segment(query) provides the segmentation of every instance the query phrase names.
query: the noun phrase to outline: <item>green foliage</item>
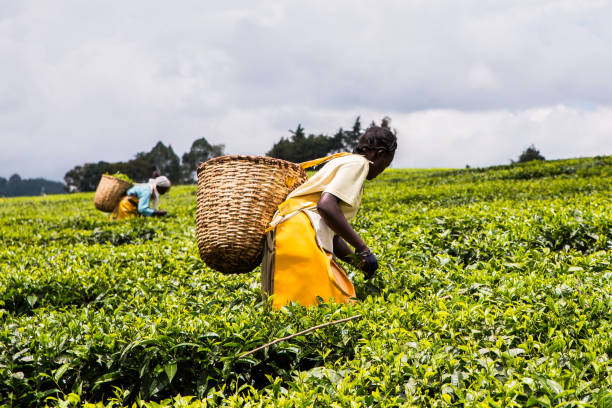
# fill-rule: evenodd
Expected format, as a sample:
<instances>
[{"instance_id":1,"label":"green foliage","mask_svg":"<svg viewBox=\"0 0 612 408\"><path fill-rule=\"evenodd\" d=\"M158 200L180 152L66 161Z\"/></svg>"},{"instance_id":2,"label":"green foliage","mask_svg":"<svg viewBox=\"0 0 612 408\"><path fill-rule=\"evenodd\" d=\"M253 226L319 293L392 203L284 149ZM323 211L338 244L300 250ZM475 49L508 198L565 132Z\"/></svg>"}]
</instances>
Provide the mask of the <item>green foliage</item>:
<instances>
[{"instance_id":1,"label":"green foliage","mask_svg":"<svg viewBox=\"0 0 612 408\"><path fill-rule=\"evenodd\" d=\"M532 145L522 152L518 160L519 163L523 163L536 160L545 160L545 157L541 155L539 150L537 150L533 144Z\"/></svg>"},{"instance_id":2,"label":"green foliage","mask_svg":"<svg viewBox=\"0 0 612 408\"><path fill-rule=\"evenodd\" d=\"M361 134L361 126L360 117L357 117L351 130L345 131L341 127L335 136L340 138L342 142L342 150L351 152L358 146L358 140Z\"/></svg>"},{"instance_id":3,"label":"green foliage","mask_svg":"<svg viewBox=\"0 0 612 408\"><path fill-rule=\"evenodd\" d=\"M303 127L299 124L295 131L290 131L291 137L287 138L283 138L272 146L271 150L265 155L298 163L326 156L337 152L346 151L352 151L357 144L361 131L360 117L357 117L352 129L350 131L346 131L341 128L331 137L323 134L316 135L312 134L306 135Z\"/></svg>"},{"instance_id":4,"label":"green foliage","mask_svg":"<svg viewBox=\"0 0 612 408\"><path fill-rule=\"evenodd\" d=\"M190 151L186 153L182 156L181 175L181 182L185 184L191 184L197 182L197 176L196 171L198 166L202 163L214 157L223 156L225 147L223 144L215 145L211 145L204 137L193 141Z\"/></svg>"},{"instance_id":5,"label":"green foliage","mask_svg":"<svg viewBox=\"0 0 612 408\"><path fill-rule=\"evenodd\" d=\"M133 180L143 182L149 179L152 175L153 168L156 168L164 175L168 177L173 183L177 183L180 179L180 161L178 157L174 152L171 146L165 146L162 142L158 142L149 153L143 152L136 154L135 158L126 162L109 163L102 161L95 163L87 163L77 166L65 174L64 180L68 186L74 186L77 190L82 192L93 191L96 189L102 174L123 173Z\"/></svg>"},{"instance_id":6,"label":"green foliage","mask_svg":"<svg viewBox=\"0 0 612 408\"><path fill-rule=\"evenodd\" d=\"M381 271L370 281L364 281L361 273L347 264L360 301L350 306L323 305L309 310L294 305L276 313L261 303L259 270L243 275L222 275L207 268L198 258L193 221L196 187L176 186L163 201L171 216L112 223L92 206L92 193L42 197L3 199L0 208L0 404L5 406L172 407L355 406L605 407L612 402L612 218L611 205L612 157L517 164L484 169L450 170L390 170L365 186L363 206L353 224L380 259ZM242 359L238 356L265 343L318 324L362 313L362 320L328 327L281 343Z\"/></svg>"},{"instance_id":7,"label":"green foliage","mask_svg":"<svg viewBox=\"0 0 612 408\"><path fill-rule=\"evenodd\" d=\"M299 125L295 131L290 131L293 135L289 138L281 138L281 140L273 145L272 149L265 154L269 156L286 160L297 163L307 161L316 158L326 156L331 151L339 149L341 145L339 140L325 135L317 135L311 134L306 137L303 126Z\"/></svg>"},{"instance_id":8,"label":"green foliage","mask_svg":"<svg viewBox=\"0 0 612 408\"><path fill-rule=\"evenodd\" d=\"M179 183L181 174L180 167L180 160L170 145L166 147L162 142L158 142L149 153L140 153L136 155L136 158L142 158L148 161L162 174L169 178L174 183Z\"/></svg>"},{"instance_id":9,"label":"green foliage","mask_svg":"<svg viewBox=\"0 0 612 408\"><path fill-rule=\"evenodd\" d=\"M105 173L105 174L121 180L125 181L129 183L133 183L133 180L128 176L122 173L118 172L117 172L113 174Z\"/></svg>"}]
</instances>

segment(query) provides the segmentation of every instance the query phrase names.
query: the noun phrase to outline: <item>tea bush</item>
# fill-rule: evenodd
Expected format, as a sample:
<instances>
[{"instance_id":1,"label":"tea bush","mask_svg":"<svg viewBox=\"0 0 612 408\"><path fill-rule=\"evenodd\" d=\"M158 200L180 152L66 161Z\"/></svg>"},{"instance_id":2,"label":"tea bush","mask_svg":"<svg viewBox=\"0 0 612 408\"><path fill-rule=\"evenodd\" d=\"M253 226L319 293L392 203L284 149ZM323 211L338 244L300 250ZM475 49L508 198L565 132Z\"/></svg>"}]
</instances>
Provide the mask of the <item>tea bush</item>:
<instances>
[{"instance_id":1,"label":"tea bush","mask_svg":"<svg viewBox=\"0 0 612 408\"><path fill-rule=\"evenodd\" d=\"M378 256L382 268L370 282L347 264L360 301L352 306L323 305L312 310L293 305L277 313L261 303L259 268L248 274L227 277L211 270L199 260L194 232L195 186L177 186L161 200L170 216L113 223L93 208L93 193L0 200L0 407L71 406L145 407L270 406L481 406L600 407L612 405L612 271L611 156L460 170L390 170L366 185L363 204L354 224ZM240 359L240 354L273 340L325 322L359 314L363 318L299 336Z\"/></svg>"}]
</instances>

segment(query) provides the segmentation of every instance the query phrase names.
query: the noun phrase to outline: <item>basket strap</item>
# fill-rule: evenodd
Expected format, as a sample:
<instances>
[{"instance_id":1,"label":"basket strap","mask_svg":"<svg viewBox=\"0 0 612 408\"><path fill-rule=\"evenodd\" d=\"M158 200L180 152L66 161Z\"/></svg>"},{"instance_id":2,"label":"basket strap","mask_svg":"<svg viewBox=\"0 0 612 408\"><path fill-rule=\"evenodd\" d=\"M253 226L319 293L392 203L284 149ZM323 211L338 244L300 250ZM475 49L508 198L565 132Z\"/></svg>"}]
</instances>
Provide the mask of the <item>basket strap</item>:
<instances>
[{"instance_id":1,"label":"basket strap","mask_svg":"<svg viewBox=\"0 0 612 408\"><path fill-rule=\"evenodd\" d=\"M287 200L280 204L276 215L281 215L274 221L270 222L269 227L264 231L266 233L274 229L279 224L290 218L299 212L306 209L314 208L316 207L316 203L298 200ZM352 154L347 152L342 152L305 162L298 164L304 169L306 169L333 159ZM287 185L294 184L292 179L290 184L288 179L287 181Z\"/></svg>"},{"instance_id":2,"label":"basket strap","mask_svg":"<svg viewBox=\"0 0 612 408\"><path fill-rule=\"evenodd\" d=\"M322 158L320 158L300 163L300 166L304 169L306 169L320 164L333 159L351 154L352 153L345 152L341 152Z\"/></svg>"},{"instance_id":3,"label":"basket strap","mask_svg":"<svg viewBox=\"0 0 612 408\"><path fill-rule=\"evenodd\" d=\"M312 202L304 201L293 202L288 205L282 206L288 202L286 201L280 205L277 214L275 214L275 218L270 223L268 228L263 233L267 233L277 227L276 226L292 217L301 211L308 209L316 208L317 204Z\"/></svg>"}]
</instances>

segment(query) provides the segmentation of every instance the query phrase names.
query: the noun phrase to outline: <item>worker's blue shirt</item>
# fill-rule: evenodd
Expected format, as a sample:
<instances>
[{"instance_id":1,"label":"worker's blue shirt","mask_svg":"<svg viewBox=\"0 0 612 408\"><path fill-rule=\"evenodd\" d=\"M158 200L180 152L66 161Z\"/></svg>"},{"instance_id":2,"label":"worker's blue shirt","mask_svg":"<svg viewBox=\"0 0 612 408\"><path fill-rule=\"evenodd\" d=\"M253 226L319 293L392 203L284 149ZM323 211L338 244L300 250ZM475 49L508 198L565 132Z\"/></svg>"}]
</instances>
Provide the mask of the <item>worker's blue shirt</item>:
<instances>
[{"instance_id":1,"label":"worker's blue shirt","mask_svg":"<svg viewBox=\"0 0 612 408\"><path fill-rule=\"evenodd\" d=\"M126 195L134 195L138 197L138 212L145 216L152 216L155 210L150 207L150 203L152 194L152 189L151 185L147 184L137 184L127 190Z\"/></svg>"}]
</instances>

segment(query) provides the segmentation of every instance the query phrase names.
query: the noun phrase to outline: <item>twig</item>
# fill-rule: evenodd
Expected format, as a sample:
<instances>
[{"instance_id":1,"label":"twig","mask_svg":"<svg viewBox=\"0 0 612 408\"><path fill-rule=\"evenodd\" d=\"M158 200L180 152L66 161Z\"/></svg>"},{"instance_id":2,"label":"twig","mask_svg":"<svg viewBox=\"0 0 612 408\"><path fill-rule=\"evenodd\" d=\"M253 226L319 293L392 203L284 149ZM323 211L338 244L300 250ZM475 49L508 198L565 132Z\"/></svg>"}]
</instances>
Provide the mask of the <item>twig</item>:
<instances>
[{"instance_id":1,"label":"twig","mask_svg":"<svg viewBox=\"0 0 612 408\"><path fill-rule=\"evenodd\" d=\"M446 300L451 298L453 296L449 294L449 295L444 296L438 299L441 300ZM462 291L460 290L455 293L458 295L464 295L467 291L468 290L464 290Z\"/></svg>"},{"instance_id":2,"label":"twig","mask_svg":"<svg viewBox=\"0 0 612 408\"><path fill-rule=\"evenodd\" d=\"M269 343L263 345L245 353L239 356L240 359L251 354L280 342L302 335L321 328L328 326L342 323L347 322L353 320L362 318L361 314L360 314L346 318L324 323L307 329L291 335L281 338L275 340Z\"/></svg>"}]
</instances>

